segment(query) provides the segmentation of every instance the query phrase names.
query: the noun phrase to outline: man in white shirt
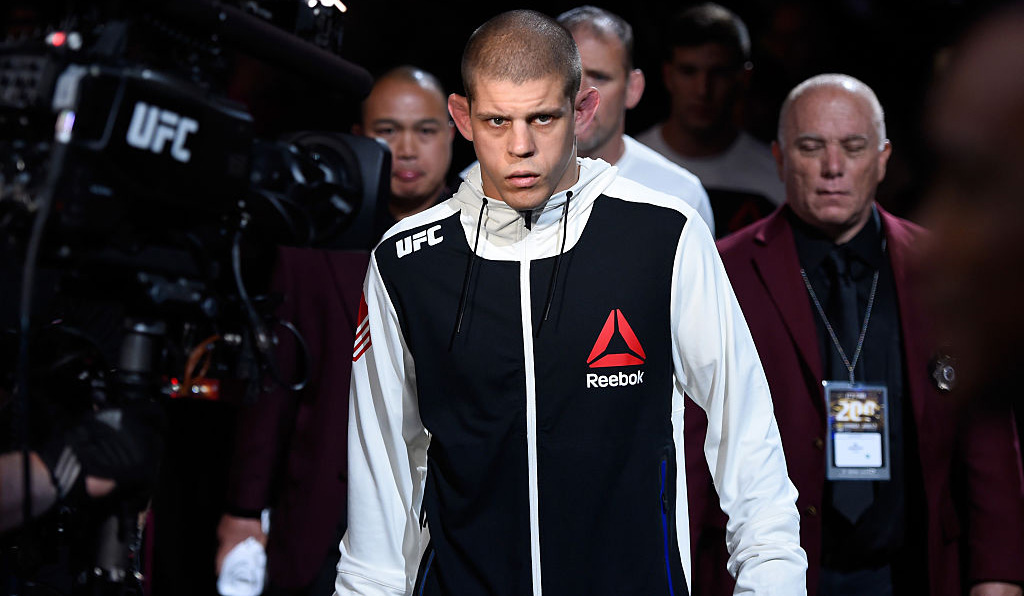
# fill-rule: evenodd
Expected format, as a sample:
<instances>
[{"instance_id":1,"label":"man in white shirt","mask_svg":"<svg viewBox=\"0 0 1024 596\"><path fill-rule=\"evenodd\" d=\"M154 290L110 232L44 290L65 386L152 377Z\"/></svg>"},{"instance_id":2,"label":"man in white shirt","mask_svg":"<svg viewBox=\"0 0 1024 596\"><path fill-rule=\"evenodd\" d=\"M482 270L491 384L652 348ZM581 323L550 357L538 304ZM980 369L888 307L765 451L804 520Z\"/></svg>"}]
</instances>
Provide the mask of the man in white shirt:
<instances>
[{"instance_id":1,"label":"man in white shirt","mask_svg":"<svg viewBox=\"0 0 1024 596\"><path fill-rule=\"evenodd\" d=\"M708 3L687 9L677 15L668 29L667 50L663 67L663 79L671 100L670 114L667 120L638 135L637 139L696 175L708 191L717 216L720 236L764 215L785 200L784 188L778 178L770 148L738 128L734 118L734 110L747 88L751 72L749 35L746 26L736 14L719 5Z\"/></svg>"},{"instance_id":2,"label":"man in white shirt","mask_svg":"<svg viewBox=\"0 0 1024 596\"><path fill-rule=\"evenodd\" d=\"M646 80L641 70L634 67L632 58L634 41L632 27L619 16L603 9L588 5L572 9L556 18L573 36L579 50L583 66L583 87L596 87L602 98L591 125L577 132L577 150L581 156L599 158L619 167L620 174L656 190L681 198L696 209L714 234L715 224L708 196L697 177L624 133L626 111L638 105L644 90Z\"/></svg>"}]
</instances>

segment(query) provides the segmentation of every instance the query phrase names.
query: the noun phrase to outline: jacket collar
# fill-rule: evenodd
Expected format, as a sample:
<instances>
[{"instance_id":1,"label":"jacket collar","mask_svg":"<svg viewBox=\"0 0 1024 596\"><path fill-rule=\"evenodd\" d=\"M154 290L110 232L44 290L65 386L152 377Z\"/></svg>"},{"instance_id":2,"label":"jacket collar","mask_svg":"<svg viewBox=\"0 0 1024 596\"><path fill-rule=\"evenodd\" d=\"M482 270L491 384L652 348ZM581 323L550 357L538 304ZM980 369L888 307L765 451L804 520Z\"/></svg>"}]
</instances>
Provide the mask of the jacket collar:
<instances>
[{"instance_id":1,"label":"jacket collar","mask_svg":"<svg viewBox=\"0 0 1024 596\"><path fill-rule=\"evenodd\" d=\"M523 239L529 234L545 235L556 234L563 215L568 192L572 193L569 206L569 219L588 208L614 178L617 169L603 161L586 158L576 158L580 167L579 178L571 188L557 193L537 207L528 211L517 211L498 199L487 197L483 194L479 164L471 169L453 199L459 205L464 221L472 220L475 227L482 205L484 210L482 224L484 233L489 242L500 245L507 245Z\"/></svg>"},{"instance_id":2,"label":"jacket collar","mask_svg":"<svg viewBox=\"0 0 1024 596\"><path fill-rule=\"evenodd\" d=\"M918 429L924 429L926 397L933 391L930 376L930 360L933 356L932 349L935 338L931 336L934 322L929 320L914 289L916 284L913 273L916 267L915 260L920 257L913 252L921 246L919 241L925 233L919 227L916 232L913 225L890 214L879 206L883 233L891 248L887 253L890 259L899 312L907 380L907 392L911 400ZM930 441L930 433L921 432L921 442Z\"/></svg>"}]
</instances>

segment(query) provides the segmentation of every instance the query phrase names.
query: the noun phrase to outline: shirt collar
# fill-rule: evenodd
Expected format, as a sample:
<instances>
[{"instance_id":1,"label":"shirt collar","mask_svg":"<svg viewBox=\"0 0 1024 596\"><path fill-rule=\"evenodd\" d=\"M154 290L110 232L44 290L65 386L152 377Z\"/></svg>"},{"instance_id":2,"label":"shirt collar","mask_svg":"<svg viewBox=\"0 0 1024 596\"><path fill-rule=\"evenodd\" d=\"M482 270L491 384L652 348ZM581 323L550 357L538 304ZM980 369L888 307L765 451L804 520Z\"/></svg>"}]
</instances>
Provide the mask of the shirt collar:
<instances>
[{"instance_id":1,"label":"shirt collar","mask_svg":"<svg viewBox=\"0 0 1024 596\"><path fill-rule=\"evenodd\" d=\"M816 270L833 250L839 249L860 260L873 270L880 268L883 262L883 249L880 216L876 207L872 205L871 217L865 226L849 241L841 245L837 245L821 231L802 220L793 213L792 209L786 208L787 217L793 230L798 256L802 267L808 271Z\"/></svg>"}]
</instances>

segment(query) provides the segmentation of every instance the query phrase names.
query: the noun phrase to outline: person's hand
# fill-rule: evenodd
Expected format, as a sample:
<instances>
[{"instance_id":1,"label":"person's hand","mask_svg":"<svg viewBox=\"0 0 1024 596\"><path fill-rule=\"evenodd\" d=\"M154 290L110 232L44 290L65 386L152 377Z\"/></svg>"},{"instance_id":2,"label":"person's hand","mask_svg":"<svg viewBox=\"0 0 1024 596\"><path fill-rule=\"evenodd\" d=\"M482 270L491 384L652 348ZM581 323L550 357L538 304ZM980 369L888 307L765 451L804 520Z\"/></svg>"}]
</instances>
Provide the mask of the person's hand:
<instances>
[{"instance_id":1,"label":"person's hand","mask_svg":"<svg viewBox=\"0 0 1024 596\"><path fill-rule=\"evenodd\" d=\"M86 476L85 481L85 486L86 494L92 498L101 498L106 496L113 492L117 485L115 481L107 478L101 478L93 476Z\"/></svg>"},{"instance_id":2,"label":"person's hand","mask_svg":"<svg viewBox=\"0 0 1024 596\"><path fill-rule=\"evenodd\" d=\"M57 433L39 453L46 465L61 499L84 494L94 498L105 496L116 488L122 491L133 490L143 492L149 491L155 485L163 450L165 418L162 408L158 403L147 400L136 400L114 408L106 408L91 412L66 431Z\"/></svg>"},{"instance_id":3,"label":"person's hand","mask_svg":"<svg viewBox=\"0 0 1024 596\"><path fill-rule=\"evenodd\" d=\"M1021 587L1015 584L1003 582L982 582L973 586L970 592L970 596L1022 596L1024 592Z\"/></svg>"},{"instance_id":4,"label":"person's hand","mask_svg":"<svg viewBox=\"0 0 1024 596\"><path fill-rule=\"evenodd\" d=\"M218 547L215 559L215 565L216 575L220 575L224 559L233 548L251 536L265 547L267 542L267 537L262 530L262 524L260 518L247 518L224 514L221 519L217 529Z\"/></svg>"},{"instance_id":5,"label":"person's hand","mask_svg":"<svg viewBox=\"0 0 1024 596\"><path fill-rule=\"evenodd\" d=\"M120 490L150 491L156 483L162 456L166 421L162 407L157 402L146 400L136 400L115 408L106 408L92 413L68 432L65 439L81 462L86 479L86 491L94 497L109 493L115 486Z\"/></svg>"}]
</instances>

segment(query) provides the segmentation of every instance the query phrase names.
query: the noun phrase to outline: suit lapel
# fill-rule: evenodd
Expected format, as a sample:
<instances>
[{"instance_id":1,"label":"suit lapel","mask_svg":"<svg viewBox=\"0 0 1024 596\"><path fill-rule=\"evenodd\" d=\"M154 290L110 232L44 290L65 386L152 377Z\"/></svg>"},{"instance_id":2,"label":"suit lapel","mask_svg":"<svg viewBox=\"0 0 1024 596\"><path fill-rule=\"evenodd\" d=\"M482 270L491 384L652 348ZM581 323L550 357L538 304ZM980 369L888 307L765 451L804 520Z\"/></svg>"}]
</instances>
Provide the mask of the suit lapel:
<instances>
[{"instance_id":1,"label":"suit lapel","mask_svg":"<svg viewBox=\"0 0 1024 596\"><path fill-rule=\"evenodd\" d=\"M817 339L815 325L806 288L799 273L800 267L792 232L785 217L785 209L779 209L766 220L766 224L755 238L755 242L761 246L754 255L754 266L777 309L802 359L813 376L813 383L822 378L823 371Z\"/></svg>"},{"instance_id":2,"label":"suit lapel","mask_svg":"<svg viewBox=\"0 0 1024 596\"><path fill-rule=\"evenodd\" d=\"M896 292L905 357L905 376L908 386L908 393L911 401L918 429L926 429L923 425L925 401L928 388L927 376L930 356L922 343L925 323L921 318L919 303L914 295L909 277L911 268L910 255L912 237L896 218L879 208L882 217L883 231L887 241Z\"/></svg>"}]
</instances>

